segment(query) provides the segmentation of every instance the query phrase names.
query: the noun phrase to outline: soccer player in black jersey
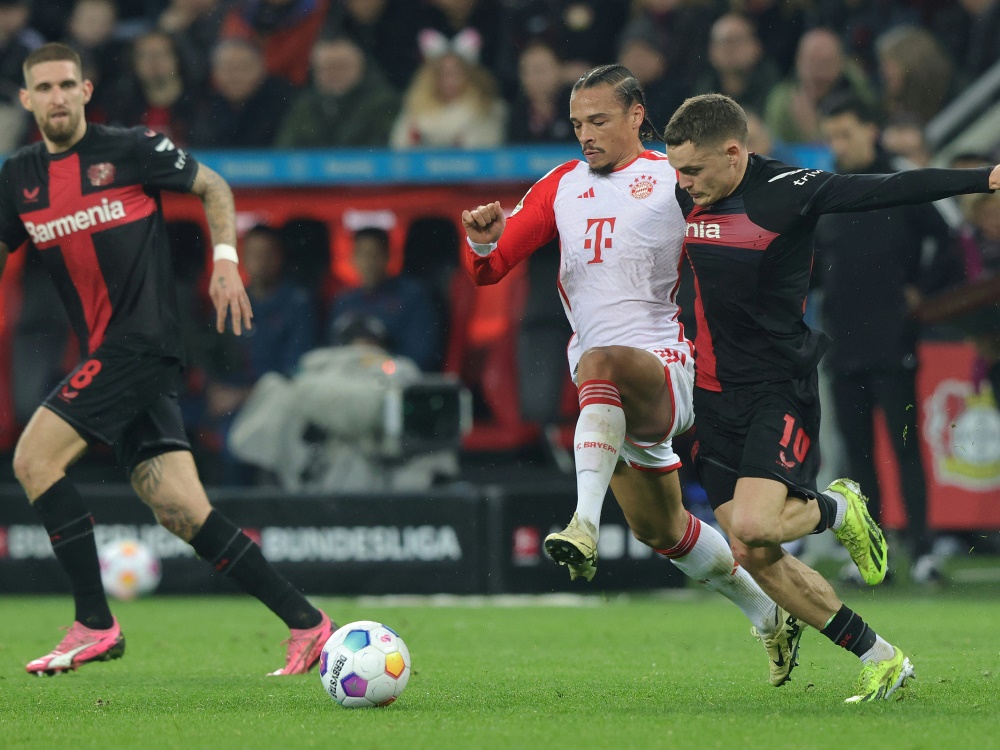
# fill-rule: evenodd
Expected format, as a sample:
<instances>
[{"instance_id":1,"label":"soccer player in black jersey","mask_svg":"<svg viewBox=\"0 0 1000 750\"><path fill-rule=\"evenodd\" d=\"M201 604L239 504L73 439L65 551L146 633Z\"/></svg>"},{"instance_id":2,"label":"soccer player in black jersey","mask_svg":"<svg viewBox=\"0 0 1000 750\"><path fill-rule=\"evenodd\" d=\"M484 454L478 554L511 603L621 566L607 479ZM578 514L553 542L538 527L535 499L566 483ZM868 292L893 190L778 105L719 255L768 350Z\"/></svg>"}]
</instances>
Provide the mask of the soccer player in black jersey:
<instances>
[{"instance_id":1,"label":"soccer player in black jersey","mask_svg":"<svg viewBox=\"0 0 1000 750\"><path fill-rule=\"evenodd\" d=\"M237 268L234 197L225 180L158 133L141 128L117 129L87 123L84 112L94 86L82 77L80 57L70 46L49 43L30 53L23 65L22 105L33 113L44 140L10 156L0 171L0 274L9 253L30 242L49 269L80 340L83 361L51 393L29 421L15 449L14 472L49 533L55 554L70 580L76 609L74 624L53 651L27 664L29 674L57 674L90 662L119 658L126 643L103 592L90 510L64 472L93 442L106 443L126 470L135 491L167 529L192 545L197 554L275 612L291 630L285 666L271 674L302 674L312 667L335 626L265 560L259 547L227 518L212 508L199 479L182 424L176 393L183 359L164 222L158 194L161 189L192 192L202 200L216 248L210 288L220 334L229 314L235 334L251 327L252 311Z\"/></svg>"},{"instance_id":2,"label":"soccer player in black jersey","mask_svg":"<svg viewBox=\"0 0 1000 750\"><path fill-rule=\"evenodd\" d=\"M718 520L728 534L736 557L780 606L861 658L864 665L852 702L889 698L914 673L902 651L879 637L861 617L843 605L823 577L783 551L780 544L831 528L848 550L867 583L878 584L885 576L887 548L856 482L838 479L822 493L816 487L820 410L816 366L826 347L826 338L804 324L803 315L813 255L813 234L819 215L927 202L962 193L986 192L1000 188L1000 168L964 170L915 170L892 174L841 175L793 167L747 151L746 115L731 98L714 93L690 98L674 114L664 131L670 161L678 172L676 195L687 221L685 249L695 275L696 353L695 424L698 436L696 465Z\"/></svg>"}]
</instances>

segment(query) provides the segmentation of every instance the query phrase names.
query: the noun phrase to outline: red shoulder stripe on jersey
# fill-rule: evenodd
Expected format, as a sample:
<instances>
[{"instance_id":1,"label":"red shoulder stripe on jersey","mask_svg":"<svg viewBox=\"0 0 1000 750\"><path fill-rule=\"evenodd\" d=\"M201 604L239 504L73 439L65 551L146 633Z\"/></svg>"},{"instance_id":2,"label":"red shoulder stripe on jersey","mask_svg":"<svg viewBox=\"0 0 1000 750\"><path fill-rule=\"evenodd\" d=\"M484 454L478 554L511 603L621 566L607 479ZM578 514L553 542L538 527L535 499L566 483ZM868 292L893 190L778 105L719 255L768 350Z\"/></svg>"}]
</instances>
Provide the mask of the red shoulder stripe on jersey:
<instances>
[{"instance_id":1,"label":"red shoulder stripe on jersey","mask_svg":"<svg viewBox=\"0 0 1000 750\"><path fill-rule=\"evenodd\" d=\"M685 239L692 244L765 251L778 234L764 229L753 222L745 213L733 214L716 214L695 209L688 215L685 231Z\"/></svg>"}]
</instances>

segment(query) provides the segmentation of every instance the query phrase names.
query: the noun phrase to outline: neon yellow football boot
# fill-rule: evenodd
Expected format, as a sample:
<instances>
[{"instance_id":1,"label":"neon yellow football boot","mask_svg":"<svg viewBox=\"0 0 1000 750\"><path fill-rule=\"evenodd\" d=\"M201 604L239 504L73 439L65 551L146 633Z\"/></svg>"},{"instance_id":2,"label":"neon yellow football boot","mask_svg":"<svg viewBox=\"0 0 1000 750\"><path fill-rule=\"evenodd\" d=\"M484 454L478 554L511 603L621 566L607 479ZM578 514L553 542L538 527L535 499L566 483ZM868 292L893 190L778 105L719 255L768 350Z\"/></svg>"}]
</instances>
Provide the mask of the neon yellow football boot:
<instances>
[{"instance_id":1,"label":"neon yellow football boot","mask_svg":"<svg viewBox=\"0 0 1000 750\"><path fill-rule=\"evenodd\" d=\"M837 479L826 488L841 494L847 499L847 510L841 527L834 531L835 536L848 551L863 579L869 585L876 585L882 582L886 575L888 564L888 554L887 543L878 525L872 518L867 509L867 499L861 492L859 485L851 479Z\"/></svg>"},{"instance_id":2,"label":"neon yellow football boot","mask_svg":"<svg viewBox=\"0 0 1000 750\"><path fill-rule=\"evenodd\" d=\"M914 678L914 668L909 660L898 647L894 647L894 656L890 659L877 662L871 662L865 665L859 677L857 687L857 694L845 700L846 703L868 702L887 699L899 689L904 688L907 679Z\"/></svg>"}]
</instances>

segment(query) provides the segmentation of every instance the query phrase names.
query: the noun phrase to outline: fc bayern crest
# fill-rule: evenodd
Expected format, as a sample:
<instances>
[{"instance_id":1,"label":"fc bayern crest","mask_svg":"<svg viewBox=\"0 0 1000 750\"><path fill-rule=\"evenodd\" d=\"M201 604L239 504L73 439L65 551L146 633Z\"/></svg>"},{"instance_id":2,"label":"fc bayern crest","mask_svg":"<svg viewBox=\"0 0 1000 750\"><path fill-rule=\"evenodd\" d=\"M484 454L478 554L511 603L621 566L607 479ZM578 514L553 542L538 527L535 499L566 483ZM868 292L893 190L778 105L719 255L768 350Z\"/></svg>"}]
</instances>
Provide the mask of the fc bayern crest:
<instances>
[{"instance_id":1,"label":"fc bayern crest","mask_svg":"<svg viewBox=\"0 0 1000 750\"><path fill-rule=\"evenodd\" d=\"M631 194L634 198L641 199L645 199L651 195L657 181L652 176L646 175L641 175L633 180L630 186Z\"/></svg>"},{"instance_id":2,"label":"fc bayern crest","mask_svg":"<svg viewBox=\"0 0 1000 750\"><path fill-rule=\"evenodd\" d=\"M111 184L114 180L116 171L114 165L106 162L95 164L90 166L87 171L87 175L91 185L95 187L105 186Z\"/></svg>"}]
</instances>

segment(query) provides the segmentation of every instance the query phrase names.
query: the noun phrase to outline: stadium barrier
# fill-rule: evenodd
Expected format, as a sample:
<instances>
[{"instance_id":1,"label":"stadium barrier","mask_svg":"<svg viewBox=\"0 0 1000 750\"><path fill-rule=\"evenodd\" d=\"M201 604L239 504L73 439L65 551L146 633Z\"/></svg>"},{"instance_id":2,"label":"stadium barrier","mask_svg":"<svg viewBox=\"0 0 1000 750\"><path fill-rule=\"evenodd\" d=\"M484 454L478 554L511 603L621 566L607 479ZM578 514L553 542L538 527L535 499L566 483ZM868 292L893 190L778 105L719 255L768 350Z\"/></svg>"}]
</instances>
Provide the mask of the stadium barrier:
<instances>
[{"instance_id":1,"label":"stadium barrier","mask_svg":"<svg viewBox=\"0 0 1000 750\"><path fill-rule=\"evenodd\" d=\"M421 594L487 594L659 589L684 585L680 571L631 537L618 505L610 500L606 506L600 546L601 565L593 586L571 585L566 571L544 556L540 542L574 506L574 488L563 483L521 489L492 486L481 490L466 484L421 495L335 497L274 492L212 492L212 503L244 528L281 572L307 593L333 595ZM211 594L236 592L234 585L197 558L190 547L156 524L151 512L126 487L82 486L82 490L96 520L95 535L99 545L120 539L139 539L162 560L163 576L158 592L173 594ZM52 553L47 533L18 487L0 487L0 594L67 592L66 580Z\"/></svg>"}]
</instances>

